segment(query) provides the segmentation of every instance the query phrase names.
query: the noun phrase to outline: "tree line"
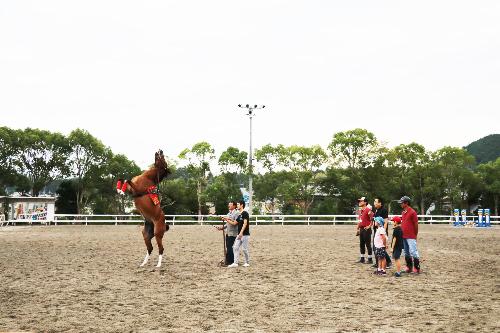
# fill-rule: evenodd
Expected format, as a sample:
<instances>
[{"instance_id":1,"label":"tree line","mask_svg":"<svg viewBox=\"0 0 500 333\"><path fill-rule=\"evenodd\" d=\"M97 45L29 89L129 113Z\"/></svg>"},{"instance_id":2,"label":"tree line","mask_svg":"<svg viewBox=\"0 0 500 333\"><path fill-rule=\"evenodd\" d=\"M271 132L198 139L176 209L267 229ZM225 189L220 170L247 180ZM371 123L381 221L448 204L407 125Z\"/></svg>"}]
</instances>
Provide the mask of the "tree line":
<instances>
[{"instance_id":1,"label":"tree line","mask_svg":"<svg viewBox=\"0 0 500 333\"><path fill-rule=\"evenodd\" d=\"M86 131L81 129L74 130L67 136L49 131L29 128L22 130L0 127L0 194L5 195L8 190L24 193L37 196L49 186L58 194L56 206L58 213L80 214L85 213L116 213L123 212L128 203L123 199L116 197L113 185L117 177L130 177L141 172L140 168L132 161L123 155L115 154L99 140Z\"/></svg>"},{"instance_id":2,"label":"tree line","mask_svg":"<svg viewBox=\"0 0 500 333\"><path fill-rule=\"evenodd\" d=\"M316 214L352 214L358 197L362 196L383 198L393 213L399 208L392 201L409 194L418 213L449 214L453 208L468 208L476 204L492 209L497 216L500 193L500 159L478 165L474 157L463 148L447 147L431 152L418 143L403 144L390 149L381 143L372 132L362 129L355 129L334 134L328 146L266 145L255 150L254 170L249 170L247 153L234 147L229 147L218 155L208 142L200 142L182 151L172 164L173 173L160 186L163 210L168 214L207 214L211 206L219 213L225 212L228 201L242 198L241 188L248 188L248 173L254 174L254 189L255 213ZM57 181L57 211L61 213L123 213L131 203L129 198L117 198L113 186L118 178L128 178L141 172L139 166L122 155L116 155L100 141L84 130L76 129L67 136L35 129L15 130L3 126L0 130L0 192L12 188L37 195L46 186Z\"/></svg>"}]
</instances>

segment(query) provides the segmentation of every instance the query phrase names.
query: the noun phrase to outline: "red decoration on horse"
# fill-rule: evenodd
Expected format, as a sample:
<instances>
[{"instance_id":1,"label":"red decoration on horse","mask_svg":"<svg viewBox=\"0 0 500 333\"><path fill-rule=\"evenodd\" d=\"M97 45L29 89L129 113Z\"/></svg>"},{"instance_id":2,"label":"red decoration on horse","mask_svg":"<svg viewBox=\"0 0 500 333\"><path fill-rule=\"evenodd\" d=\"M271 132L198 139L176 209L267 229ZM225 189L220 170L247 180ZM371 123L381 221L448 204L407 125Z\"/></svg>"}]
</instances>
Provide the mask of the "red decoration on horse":
<instances>
[{"instance_id":1,"label":"red decoration on horse","mask_svg":"<svg viewBox=\"0 0 500 333\"><path fill-rule=\"evenodd\" d=\"M157 267L161 267L163 253L164 251L162 240L164 233L170 228L165 222L165 216L161 208L157 186L170 172L161 149L155 155L155 161L154 166L140 175L132 178L131 180L118 180L116 188L118 193L124 195L127 191L133 196L135 205L145 219L145 223L142 233L147 249L147 253L141 266L142 267L147 264L153 250L153 246L151 241L153 237L156 239L159 250L159 255Z\"/></svg>"}]
</instances>

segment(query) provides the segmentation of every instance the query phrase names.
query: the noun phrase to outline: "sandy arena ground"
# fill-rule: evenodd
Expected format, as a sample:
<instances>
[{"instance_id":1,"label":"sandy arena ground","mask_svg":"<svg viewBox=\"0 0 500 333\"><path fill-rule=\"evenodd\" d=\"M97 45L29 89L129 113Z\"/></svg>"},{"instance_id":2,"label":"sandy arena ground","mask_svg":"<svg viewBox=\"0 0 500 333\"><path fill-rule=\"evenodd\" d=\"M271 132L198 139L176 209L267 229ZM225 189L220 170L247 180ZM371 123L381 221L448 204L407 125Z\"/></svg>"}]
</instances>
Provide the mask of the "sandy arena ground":
<instances>
[{"instance_id":1,"label":"sandy arena ground","mask_svg":"<svg viewBox=\"0 0 500 333\"><path fill-rule=\"evenodd\" d=\"M500 227L487 230L457 229L447 226L422 226L418 245L423 259L423 274L399 278L374 276L369 265L355 264L358 256L358 245L353 226L252 226L251 253L253 265L249 268L228 269L216 267L222 256L222 236L210 226L174 226L164 238L167 258L161 271L154 270L152 261L147 269L138 268L145 251L138 226L34 226L0 228L0 331L73 332L254 332L452 332L500 332L500 296Z\"/></svg>"}]
</instances>

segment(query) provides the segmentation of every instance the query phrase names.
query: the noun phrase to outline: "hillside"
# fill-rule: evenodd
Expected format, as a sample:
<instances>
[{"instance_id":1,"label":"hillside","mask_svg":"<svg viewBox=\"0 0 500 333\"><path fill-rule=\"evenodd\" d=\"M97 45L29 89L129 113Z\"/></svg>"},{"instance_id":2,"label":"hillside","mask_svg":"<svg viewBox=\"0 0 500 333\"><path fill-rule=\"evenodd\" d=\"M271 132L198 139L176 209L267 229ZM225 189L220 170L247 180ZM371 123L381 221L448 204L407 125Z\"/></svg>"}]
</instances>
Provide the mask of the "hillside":
<instances>
[{"instance_id":1,"label":"hillside","mask_svg":"<svg viewBox=\"0 0 500 333\"><path fill-rule=\"evenodd\" d=\"M465 147L464 148L471 154L475 157L478 164L485 163L495 160L500 156L500 134L493 134L487 136L472 143Z\"/></svg>"}]
</instances>

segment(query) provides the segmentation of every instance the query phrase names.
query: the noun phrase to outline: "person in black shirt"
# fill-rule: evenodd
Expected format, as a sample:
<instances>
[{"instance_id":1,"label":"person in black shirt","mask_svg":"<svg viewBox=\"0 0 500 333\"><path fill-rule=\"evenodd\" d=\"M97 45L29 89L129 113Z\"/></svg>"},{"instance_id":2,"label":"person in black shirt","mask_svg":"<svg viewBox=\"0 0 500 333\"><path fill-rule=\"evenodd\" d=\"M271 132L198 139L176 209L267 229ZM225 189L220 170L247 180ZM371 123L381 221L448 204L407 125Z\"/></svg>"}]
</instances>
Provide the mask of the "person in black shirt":
<instances>
[{"instance_id":1,"label":"person in black shirt","mask_svg":"<svg viewBox=\"0 0 500 333\"><path fill-rule=\"evenodd\" d=\"M238 208L240 212L240 214L237 219L238 225L238 236L237 236L233 246L234 260L233 264L229 265L228 268L234 268L239 266L240 247L243 247L243 251L245 259L245 264L244 262L243 267L248 267L251 265L249 263L250 261L248 245L249 245L250 234L249 213L244 210L245 206L245 202L241 200L238 204Z\"/></svg>"},{"instance_id":2,"label":"person in black shirt","mask_svg":"<svg viewBox=\"0 0 500 333\"><path fill-rule=\"evenodd\" d=\"M373 210L374 214L374 218L377 217L382 217L384 220L384 227L387 237L389 234L389 218L387 209L385 208L383 204L383 200L381 198L377 197L374 201L374 208ZM391 268L392 262L390 257L386 252L386 258L387 268ZM373 223L373 234L374 236L378 227L377 223ZM376 263L372 266L374 267L378 267L378 260L376 257ZM375 251L375 247L373 244L373 248Z\"/></svg>"},{"instance_id":3,"label":"person in black shirt","mask_svg":"<svg viewBox=\"0 0 500 333\"><path fill-rule=\"evenodd\" d=\"M395 215L392 219L394 225L394 229L393 233L391 246L393 258L396 264L396 268L395 277L401 277L401 264L400 259L403 248L403 233L401 227L401 217Z\"/></svg>"}]
</instances>

